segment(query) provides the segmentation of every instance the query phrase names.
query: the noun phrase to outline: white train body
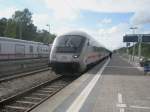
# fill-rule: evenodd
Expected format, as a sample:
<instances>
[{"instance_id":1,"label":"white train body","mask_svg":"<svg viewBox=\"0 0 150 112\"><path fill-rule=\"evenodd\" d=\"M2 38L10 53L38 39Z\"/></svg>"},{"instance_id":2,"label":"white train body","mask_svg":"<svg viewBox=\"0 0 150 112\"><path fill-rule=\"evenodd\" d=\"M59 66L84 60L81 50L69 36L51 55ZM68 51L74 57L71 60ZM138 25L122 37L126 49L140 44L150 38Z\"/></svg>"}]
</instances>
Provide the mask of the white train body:
<instances>
[{"instance_id":1,"label":"white train body","mask_svg":"<svg viewBox=\"0 0 150 112\"><path fill-rule=\"evenodd\" d=\"M17 39L15 39L4 37L0 37L0 60L18 59L31 58L47 57L49 56L50 48L50 46L39 42L29 41Z\"/></svg>"},{"instance_id":2,"label":"white train body","mask_svg":"<svg viewBox=\"0 0 150 112\"><path fill-rule=\"evenodd\" d=\"M55 38L51 51L50 56L50 63L53 69L57 71L57 70L62 68L64 69L70 69L70 67L74 69L76 70L74 71L82 72L90 65L99 61L100 60L101 60L107 56L108 56L109 53L108 50L103 47L95 41L94 40L92 37L87 34L83 32L75 31L76 32L71 32L60 36ZM65 68L64 67L64 66L68 66Z\"/></svg>"}]
</instances>

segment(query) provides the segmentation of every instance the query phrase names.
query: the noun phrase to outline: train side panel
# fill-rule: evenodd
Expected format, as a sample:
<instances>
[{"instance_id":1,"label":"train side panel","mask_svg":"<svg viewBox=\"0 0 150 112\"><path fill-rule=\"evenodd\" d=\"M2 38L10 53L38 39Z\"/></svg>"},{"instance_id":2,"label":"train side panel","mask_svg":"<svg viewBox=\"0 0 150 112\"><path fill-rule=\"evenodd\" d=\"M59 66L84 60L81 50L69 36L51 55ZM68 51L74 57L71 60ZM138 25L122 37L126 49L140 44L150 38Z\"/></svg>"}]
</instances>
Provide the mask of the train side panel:
<instances>
[{"instance_id":1,"label":"train side panel","mask_svg":"<svg viewBox=\"0 0 150 112\"><path fill-rule=\"evenodd\" d=\"M70 32L70 33L62 35L58 37L56 37L55 41L54 41L50 55L50 63L54 69L55 70L57 71L59 67L63 69L61 70L69 69L67 68L62 68L65 66L68 65L67 67L71 67L76 68L76 71L81 72L82 72L86 69L88 65L93 64L101 60L106 57L107 57L108 53L106 49L100 45L91 37L87 34L82 32ZM76 46L77 43L81 43L79 42L75 42L81 38L81 37L84 38L84 42L80 42L83 44L81 49L80 52L76 52L77 48L78 50L79 45ZM62 49L62 50L60 53L59 50ZM74 50L70 52L69 50Z\"/></svg>"},{"instance_id":2,"label":"train side panel","mask_svg":"<svg viewBox=\"0 0 150 112\"><path fill-rule=\"evenodd\" d=\"M43 43L30 41L15 39L13 39L5 37L0 37L0 60L15 59L33 58L48 57L49 57L49 51L50 53L49 47L50 49L49 45L44 45Z\"/></svg>"}]
</instances>

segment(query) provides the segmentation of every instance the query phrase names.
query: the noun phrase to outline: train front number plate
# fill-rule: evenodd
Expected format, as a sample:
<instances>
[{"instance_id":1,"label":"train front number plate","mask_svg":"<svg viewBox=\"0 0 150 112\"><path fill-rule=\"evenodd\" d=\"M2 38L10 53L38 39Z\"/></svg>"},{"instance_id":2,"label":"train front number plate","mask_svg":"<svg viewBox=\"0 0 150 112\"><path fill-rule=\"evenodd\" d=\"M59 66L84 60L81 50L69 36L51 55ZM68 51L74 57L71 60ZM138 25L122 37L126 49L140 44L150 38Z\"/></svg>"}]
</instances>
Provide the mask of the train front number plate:
<instances>
[{"instance_id":1,"label":"train front number plate","mask_svg":"<svg viewBox=\"0 0 150 112\"><path fill-rule=\"evenodd\" d=\"M66 62L70 60L69 59L67 56L60 56L59 60L62 62Z\"/></svg>"}]
</instances>

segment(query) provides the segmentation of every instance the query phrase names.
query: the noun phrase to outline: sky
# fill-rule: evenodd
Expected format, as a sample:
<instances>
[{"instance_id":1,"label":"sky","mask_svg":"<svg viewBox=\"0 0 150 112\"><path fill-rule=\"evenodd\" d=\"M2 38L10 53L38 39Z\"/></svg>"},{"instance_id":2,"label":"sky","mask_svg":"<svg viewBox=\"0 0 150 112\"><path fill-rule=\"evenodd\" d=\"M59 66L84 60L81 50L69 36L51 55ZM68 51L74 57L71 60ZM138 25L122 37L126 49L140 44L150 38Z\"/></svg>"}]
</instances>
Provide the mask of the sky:
<instances>
[{"instance_id":1,"label":"sky","mask_svg":"<svg viewBox=\"0 0 150 112\"><path fill-rule=\"evenodd\" d=\"M11 17L13 13L17 10L24 10L22 9L27 8L32 12L33 16L33 19L32 17L33 22L38 28L39 29L44 29L48 30L48 28L45 24L50 24L50 32L55 34L60 35L67 32L77 30L84 31L91 35L92 36L99 42L104 46L111 50L112 50L125 46L125 43L123 43L123 35L128 34L134 32L129 28L132 27L138 27L138 28L135 33L150 33L150 13L149 9L150 5L150 0L0 0L0 18L4 17L9 18Z\"/></svg>"}]
</instances>

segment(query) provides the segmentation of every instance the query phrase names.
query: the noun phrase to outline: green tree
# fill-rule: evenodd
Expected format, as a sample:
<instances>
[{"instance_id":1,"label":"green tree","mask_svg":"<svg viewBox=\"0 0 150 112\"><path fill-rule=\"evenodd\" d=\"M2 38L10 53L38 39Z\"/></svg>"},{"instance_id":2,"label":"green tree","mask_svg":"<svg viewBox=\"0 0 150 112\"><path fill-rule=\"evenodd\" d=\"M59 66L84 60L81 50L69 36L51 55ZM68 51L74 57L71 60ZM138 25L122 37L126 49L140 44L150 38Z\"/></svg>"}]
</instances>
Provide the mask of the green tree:
<instances>
[{"instance_id":1,"label":"green tree","mask_svg":"<svg viewBox=\"0 0 150 112\"><path fill-rule=\"evenodd\" d=\"M5 33L6 38L7 37L16 38L17 34L16 36L17 27L17 23L11 19L8 19L6 28Z\"/></svg>"},{"instance_id":2,"label":"green tree","mask_svg":"<svg viewBox=\"0 0 150 112\"><path fill-rule=\"evenodd\" d=\"M32 40L36 41L37 32L37 28L38 27L34 26L34 24L30 24L25 27L24 28L24 32L22 32L23 38L23 39L28 40Z\"/></svg>"},{"instance_id":3,"label":"green tree","mask_svg":"<svg viewBox=\"0 0 150 112\"><path fill-rule=\"evenodd\" d=\"M32 13L27 9L22 10L24 11L16 11L14 15L12 16L12 20L16 22L17 24L16 36L22 39L23 39L30 40L25 38L27 38L26 35L28 35L29 31L28 33L29 30L26 30L30 27L35 25L32 24ZM29 28L32 29L34 28ZM31 36L30 38L32 38Z\"/></svg>"},{"instance_id":4,"label":"green tree","mask_svg":"<svg viewBox=\"0 0 150 112\"><path fill-rule=\"evenodd\" d=\"M13 17L7 20L8 19L4 18L0 19L0 36L7 36L7 37L20 39L29 40L37 41L45 43L52 43L54 39L57 36L53 34L51 34L47 31L45 30L41 30L37 31L37 27L33 24L32 17L32 13L27 9L22 10L24 11L15 11L15 13L11 16Z\"/></svg>"},{"instance_id":5,"label":"green tree","mask_svg":"<svg viewBox=\"0 0 150 112\"><path fill-rule=\"evenodd\" d=\"M41 30L43 31L38 31L37 34L37 39L36 37L37 41L45 43L52 43L54 39L56 36L57 35L51 34L47 31L45 30Z\"/></svg>"},{"instance_id":6,"label":"green tree","mask_svg":"<svg viewBox=\"0 0 150 112\"><path fill-rule=\"evenodd\" d=\"M5 34L7 23L7 19L6 18L2 18L1 20L0 18L0 36L5 36Z\"/></svg>"},{"instance_id":7,"label":"green tree","mask_svg":"<svg viewBox=\"0 0 150 112\"><path fill-rule=\"evenodd\" d=\"M142 43L141 51L141 55L144 57L150 58L150 44L148 43ZM126 47L125 47L118 49L119 52L122 53L126 53ZM138 44L139 43L135 44L135 55L138 56ZM132 55L133 50L133 46L129 47L129 54Z\"/></svg>"}]
</instances>

